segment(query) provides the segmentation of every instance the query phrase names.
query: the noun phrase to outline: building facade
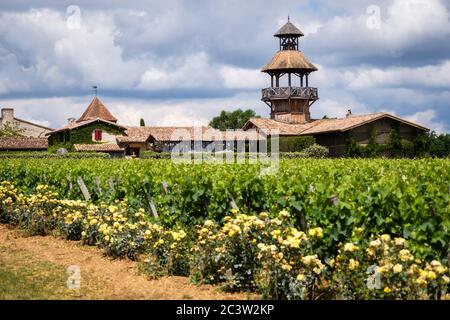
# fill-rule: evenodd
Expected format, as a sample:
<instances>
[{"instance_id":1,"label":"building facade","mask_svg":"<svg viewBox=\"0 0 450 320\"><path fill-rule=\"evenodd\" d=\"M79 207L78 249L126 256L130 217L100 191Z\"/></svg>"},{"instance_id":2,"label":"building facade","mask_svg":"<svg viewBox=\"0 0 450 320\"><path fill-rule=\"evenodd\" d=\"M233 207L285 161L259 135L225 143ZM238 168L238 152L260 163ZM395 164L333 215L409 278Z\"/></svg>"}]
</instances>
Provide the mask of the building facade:
<instances>
[{"instance_id":1,"label":"building facade","mask_svg":"<svg viewBox=\"0 0 450 320\"><path fill-rule=\"evenodd\" d=\"M116 140L118 136L124 136L128 127L117 124L117 120L100 100L98 97L94 97L90 104L79 119L69 118L68 123L61 128L47 133L49 144L50 146L60 144L68 144L73 145L75 151L82 152L90 151L105 152L115 156L119 156L123 154L125 150L118 145Z\"/></svg>"},{"instance_id":2,"label":"building facade","mask_svg":"<svg viewBox=\"0 0 450 320\"><path fill-rule=\"evenodd\" d=\"M28 121L20 119L15 117L13 108L2 108L1 111L0 124L0 128L5 126L9 126L18 132L21 136L28 137L41 138L45 138L45 134L52 131L53 129Z\"/></svg>"}]
</instances>

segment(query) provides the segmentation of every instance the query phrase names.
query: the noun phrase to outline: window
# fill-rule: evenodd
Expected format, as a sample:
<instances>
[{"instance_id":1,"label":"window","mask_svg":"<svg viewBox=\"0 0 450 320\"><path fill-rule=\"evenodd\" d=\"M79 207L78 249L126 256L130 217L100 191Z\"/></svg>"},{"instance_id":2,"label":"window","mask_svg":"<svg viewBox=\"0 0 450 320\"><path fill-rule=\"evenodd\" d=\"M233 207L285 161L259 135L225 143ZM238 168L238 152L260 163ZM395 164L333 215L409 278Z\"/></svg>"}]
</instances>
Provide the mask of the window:
<instances>
[{"instance_id":1,"label":"window","mask_svg":"<svg viewBox=\"0 0 450 320\"><path fill-rule=\"evenodd\" d=\"M94 130L94 140L97 141L101 141L102 139L102 130L98 129Z\"/></svg>"}]
</instances>

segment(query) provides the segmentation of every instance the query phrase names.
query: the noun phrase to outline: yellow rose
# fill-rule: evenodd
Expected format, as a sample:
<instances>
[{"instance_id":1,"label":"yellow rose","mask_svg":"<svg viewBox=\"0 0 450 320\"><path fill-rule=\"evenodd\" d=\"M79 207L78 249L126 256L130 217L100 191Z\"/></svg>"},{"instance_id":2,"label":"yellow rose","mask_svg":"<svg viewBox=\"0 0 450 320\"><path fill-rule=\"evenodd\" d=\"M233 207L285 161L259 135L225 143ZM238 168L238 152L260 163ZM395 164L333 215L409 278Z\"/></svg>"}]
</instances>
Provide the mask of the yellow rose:
<instances>
[{"instance_id":1,"label":"yellow rose","mask_svg":"<svg viewBox=\"0 0 450 320\"><path fill-rule=\"evenodd\" d=\"M402 268L403 269L401 264L396 264L393 268L394 273L398 273L402 272Z\"/></svg>"},{"instance_id":2,"label":"yellow rose","mask_svg":"<svg viewBox=\"0 0 450 320\"><path fill-rule=\"evenodd\" d=\"M350 259L349 264L349 270L354 270L359 267L360 263L359 265L359 261L352 259Z\"/></svg>"},{"instance_id":3,"label":"yellow rose","mask_svg":"<svg viewBox=\"0 0 450 320\"><path fill-rule=\"evenodd\" d=\"M428 276L429 279L432 280L436 279L436 273L432 271L429 271L427 276Z\"/></svg>"},{"instance_id":4,"label":"yellow rose","mask_svg":"<svg viewBox=\"0 0 450 320\"><path fill-rule=\"evenodd\" d=\"M281 268L286 271L290 271L292 268L292 266L286 263L284 264L283 264Z\"/></svg>"},{"instance_id":5,"label":"yellow rose","mask_svg":"<svg viewBox=\"0 0 450 320\"><path fill-rule=\"evenodd\" d=\"M346 243L344 247L344 251L354 252L354 251L358 250L358 247L352 243Z\"/></svg>"},{"instance_id":6,"label":"yellow rose","mask_svg":"<svg viewBox=\"0 0 450 320\"><path fill-rule=\"evenodd\" d=\"M306 278L304 274L298 274L297 276L297 280L300 281L306 280L304 279Z\"/></svg>"},{"instance_id":7,"label":"yellow rose","mask_svg":"<svg viewBox=\"0 0 450 320\"><path fill-rule=\"evenodd\" d=\"M392 290L388 287L385 287L383 291L387 294L389 294L391 291Z\"/></svg>"}]
</instances>

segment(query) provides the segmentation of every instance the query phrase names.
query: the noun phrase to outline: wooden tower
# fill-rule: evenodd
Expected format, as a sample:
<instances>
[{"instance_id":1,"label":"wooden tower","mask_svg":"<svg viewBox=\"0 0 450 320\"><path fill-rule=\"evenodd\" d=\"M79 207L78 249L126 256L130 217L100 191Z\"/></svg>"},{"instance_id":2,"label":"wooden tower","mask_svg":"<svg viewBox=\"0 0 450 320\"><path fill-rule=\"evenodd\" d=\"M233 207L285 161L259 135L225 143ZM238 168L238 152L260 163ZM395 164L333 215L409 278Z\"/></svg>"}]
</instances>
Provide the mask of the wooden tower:
<instances>
[{"instance_id":1,"label":"wooden tower","mask_svg":"<svg viewBox=\"0 0 450 320\"><path fill-rule=\"evenodd\" d=\"M279 51L277 51L271 60L261 71L270 75L271 79L271 87L262 89L262 99L271 109L271 118L275 120L290 123L305 123L311 121L309 108L318 98L318 92L317 88L309 87L309 74L318 70L304 55L299 49L299 38L304 35L295 25L290 22L288 17L288 22L280 29L273 36L279 38Z\"/></svg>"}]
</instances>

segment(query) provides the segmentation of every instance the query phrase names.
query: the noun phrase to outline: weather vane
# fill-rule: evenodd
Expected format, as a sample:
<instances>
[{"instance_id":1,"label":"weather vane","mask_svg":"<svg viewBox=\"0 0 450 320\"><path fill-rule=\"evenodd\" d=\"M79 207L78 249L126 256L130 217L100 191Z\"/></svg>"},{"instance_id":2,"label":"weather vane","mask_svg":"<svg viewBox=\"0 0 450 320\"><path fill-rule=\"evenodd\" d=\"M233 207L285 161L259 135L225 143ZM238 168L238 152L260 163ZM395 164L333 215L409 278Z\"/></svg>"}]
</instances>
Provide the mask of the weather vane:
<instances>
[{"instance_id":1,"label":"weather vane","mask_svg":"<svg viewBox=\"0 0 450 320\"><path fill-rule=\"evenodd\" d=\"M95 90L94 91L95 96L97 96L98 88L96 85L91 87Z\"/></svg>"}]
</instances>

